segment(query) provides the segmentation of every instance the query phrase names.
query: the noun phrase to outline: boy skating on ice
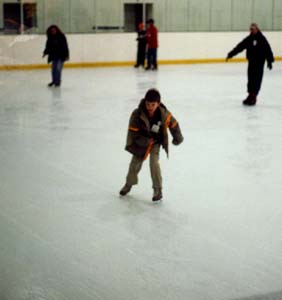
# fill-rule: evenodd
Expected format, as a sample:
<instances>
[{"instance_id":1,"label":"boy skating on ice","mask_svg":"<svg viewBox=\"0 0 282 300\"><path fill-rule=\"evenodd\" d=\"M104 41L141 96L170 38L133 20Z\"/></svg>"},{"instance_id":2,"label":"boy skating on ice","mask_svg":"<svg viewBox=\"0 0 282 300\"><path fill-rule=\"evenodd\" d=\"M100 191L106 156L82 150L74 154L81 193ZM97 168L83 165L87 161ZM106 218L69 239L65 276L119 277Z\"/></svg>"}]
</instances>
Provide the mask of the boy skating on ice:
<instances>
[{"instance_id":1,"label":"boy skating on ice","mask_svg":"<svg viewBox=\"0 0 282 300\"><path fill-rule=\"evenodd\" d=\"M160 147L163 146L167 154L169 145L167 128L169 130L173 138L172 144L179 145L183 140L180 128L177 121L162 103L160 93L155 89L150 89L140 103L138 108L134 110L130 118L126 145L125 149L129 152L133 154L126 179L126 183L121 190L119 194L123 196L130 192L132 186L138 184L138 174L142 167L143 163L149 155L150 157L150 169L153 186L153 201L157 201L162 199L162 179L159 158Z\"/></svg>"}]
</instances>

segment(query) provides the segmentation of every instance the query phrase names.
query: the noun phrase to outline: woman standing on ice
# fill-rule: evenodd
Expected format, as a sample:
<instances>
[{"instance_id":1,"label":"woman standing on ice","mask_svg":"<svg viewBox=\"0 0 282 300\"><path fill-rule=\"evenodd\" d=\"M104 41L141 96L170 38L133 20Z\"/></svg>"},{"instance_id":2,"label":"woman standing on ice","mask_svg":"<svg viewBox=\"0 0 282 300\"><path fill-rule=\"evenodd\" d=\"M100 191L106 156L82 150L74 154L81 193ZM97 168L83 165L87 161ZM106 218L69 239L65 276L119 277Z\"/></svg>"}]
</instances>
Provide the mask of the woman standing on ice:
<instances>
[{"instance_id":1,"label":"woman standing on ice","mask_svg":"<svg viewBox=\"0 0 282 300\"><path fill-rule=\"evenodd\" d=\"M138 26L138 35L137 39L136 39L138 43L137 48L137 59L136 63L134 67L137 68L141 65L144 69L145 64L146 48L147 45L146 32L144 29L144 23L140 23Z\"/></svg>"},{"instance_id":2,"label":"woman standing on ice","mask_svg":"<svg viewBox=\"0 0 282 300\"><path fill-rule=\"evenodd\" d=\"M249 63L248 68L248 91L249 95L243 102L244 105L255 105L257 100L257 96L260 90L263 77L264 67L265 61L267 61L267 65L270 70L272 69L272 64L274 60L273 54L270 46L267 40L260 30L256 23L252 23L250 27L250 35L248 36L241 42L230 52L229 52L226 61L246 49L247 53L246 55Z\"/></svg>"},{"instance_id":3,"label":"woman standing on ice","mask_svg":"<svg viewBox=\"0 0 282 300\"><path fill-rule=\"evenodd\" d=\"M45 49L43 53L43 57L48 54L48 63L52 62L52 69L51 67L52 75L52 81L47 85L50 87L54 85L57 87L59 87L61 83L61 75L63 67L64 62L69 59L69 51L66 37L60 29L55 25L51 25L46 32L47 36L47 40Z\"/></svg>"}]
</instances>

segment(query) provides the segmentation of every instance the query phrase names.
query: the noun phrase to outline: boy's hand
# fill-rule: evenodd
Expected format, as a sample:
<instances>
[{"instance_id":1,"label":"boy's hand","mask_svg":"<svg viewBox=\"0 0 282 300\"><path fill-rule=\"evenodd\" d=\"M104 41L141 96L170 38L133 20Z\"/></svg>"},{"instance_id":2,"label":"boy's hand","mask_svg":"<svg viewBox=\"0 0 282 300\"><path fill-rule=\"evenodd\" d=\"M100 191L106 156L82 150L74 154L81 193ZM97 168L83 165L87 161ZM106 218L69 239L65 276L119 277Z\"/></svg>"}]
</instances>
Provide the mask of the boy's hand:
<instances>
[{"instance_id":1,"label":"boy's hand","mask_svg":"<svg viewBox=\"0 0 282 300\"><path fill-rule=\"evenodd\" d=\"M172 143L172 144L176 146L180 145L183 141L184 139L182 135L181 134L173 138Z\"/></svg>"}]
</instances>

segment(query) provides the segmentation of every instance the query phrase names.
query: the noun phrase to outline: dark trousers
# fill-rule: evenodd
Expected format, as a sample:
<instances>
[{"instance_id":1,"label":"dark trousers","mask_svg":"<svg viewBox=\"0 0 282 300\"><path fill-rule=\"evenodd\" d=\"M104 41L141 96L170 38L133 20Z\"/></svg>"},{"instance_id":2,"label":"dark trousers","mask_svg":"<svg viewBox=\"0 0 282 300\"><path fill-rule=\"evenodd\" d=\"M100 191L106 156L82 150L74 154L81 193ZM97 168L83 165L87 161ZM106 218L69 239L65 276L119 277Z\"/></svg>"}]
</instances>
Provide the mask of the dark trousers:
<instances>
[{"instance_id":1,"label":"dark trousers","mask_svg":"<svg viewBox=\"0 0 282 300\"><path fill-rule=\"evenodd\" d=\"M52 74L52 82L55 84L59 85L61 82L61 77L64 61L60 59L54 59L52 62L52 66L51 70Z\"/></svg>"},{"instance_id":2,"label":"dark trousers","mask_svg":"<svg viewBox=\"0 0 282 300\"><path fill-rule=\"evenodd\" d=\"M136 65L139 66L143 66L145 65L146 49L146 44L145 46L141 45L139 47L138 45L137 54L137 60Z\"/></svg>"},{"instance_id":3,"label":"dark trousers","mask_svg":"<svg viewBox=\"0 0 282 300\"><path fill-rule=\"evenodd\" d=\"M148 51L147 56L148 64L148 68L154 67L152 68L157 68L157 48L149 48Z\"/></svg>"},{"instance_id":4,"label":"dark trousers","mask_svg":"<svg viewBox=\"0 0 282 300\"><path fill-rule=\"evenodd\" d=\"M248 86L247 84L248 89L248 93L258 95L258 94L260 90L263 77L264 69L264 62L259 62L261 63L255 62L251 62L250 60L248 67Z\"/></svg>"}]
</instances>

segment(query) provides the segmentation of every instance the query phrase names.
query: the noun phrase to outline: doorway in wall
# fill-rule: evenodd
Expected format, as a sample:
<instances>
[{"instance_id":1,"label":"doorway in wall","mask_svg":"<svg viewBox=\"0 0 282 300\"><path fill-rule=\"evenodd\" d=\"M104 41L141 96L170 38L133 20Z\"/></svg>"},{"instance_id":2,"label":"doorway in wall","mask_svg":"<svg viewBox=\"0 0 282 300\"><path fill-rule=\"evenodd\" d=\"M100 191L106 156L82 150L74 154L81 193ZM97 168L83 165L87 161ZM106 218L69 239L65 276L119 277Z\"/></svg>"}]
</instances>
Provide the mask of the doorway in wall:
<instances>
[{"instance_id":1,"label":"doorway in wall","mask_svg":"<svg viewBox=\"0 0 282 300\"><path fill-rule=\"evenodd\" d=\"M124 30L127 32L133 32L137 31L138 26L141 22L145 23L149 18L152 18L153 14L153 4L151 3L125 3L124 6Z\"/></svg>"},{"instance_id":2,"label":"doorway in wall","mask_svg":"<svg viewBox=\"0 0 282 300\"><path fill-rule=\"evenodd\" d=\"M4 32L9 33L18 33L20 32L21 16L21 10L20 3L5 3L3 4L4 28Z\"/></svg>"},{"instance_id":3,"label":"doorway in wall","mask_svg":"<svg viewBox=\"0 0 282 300\"><path fill-rule=\"evenodd\" d=\"M13 34L17 34L23 32L25 32L37 27L37 3L4 3L3 6L4 31L6 33Z\"/></svg>"}]
</instances>

